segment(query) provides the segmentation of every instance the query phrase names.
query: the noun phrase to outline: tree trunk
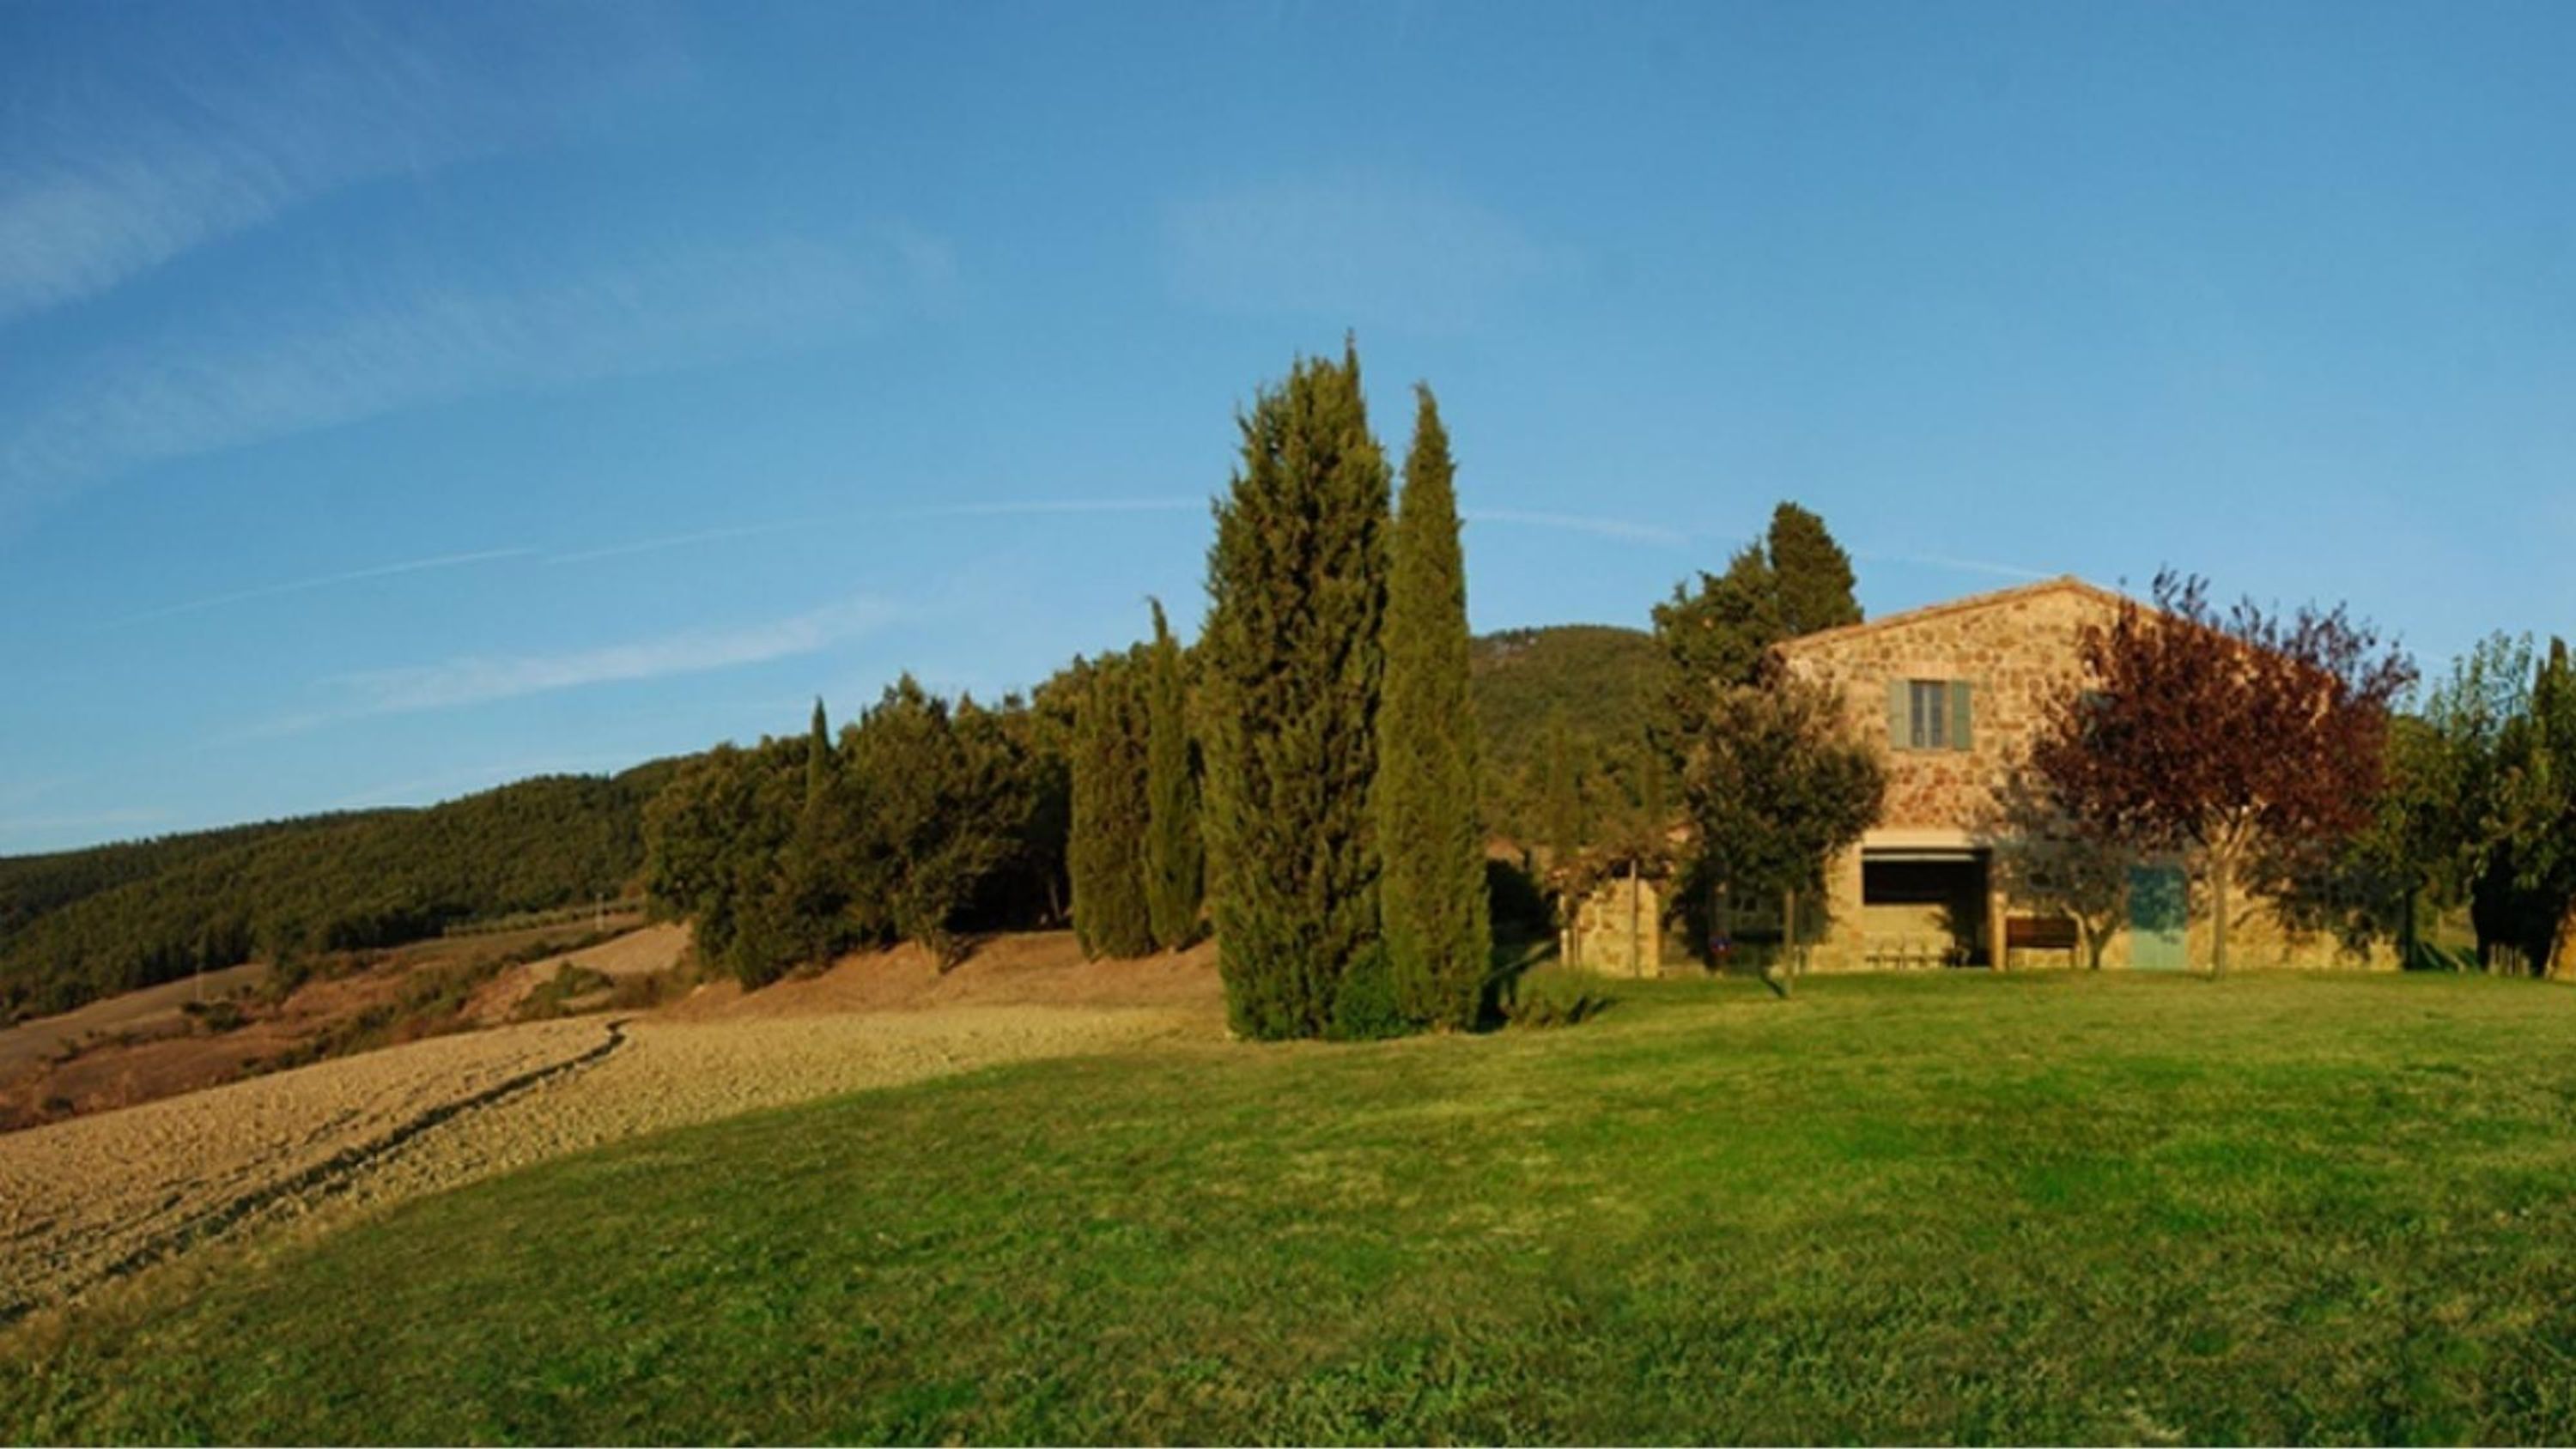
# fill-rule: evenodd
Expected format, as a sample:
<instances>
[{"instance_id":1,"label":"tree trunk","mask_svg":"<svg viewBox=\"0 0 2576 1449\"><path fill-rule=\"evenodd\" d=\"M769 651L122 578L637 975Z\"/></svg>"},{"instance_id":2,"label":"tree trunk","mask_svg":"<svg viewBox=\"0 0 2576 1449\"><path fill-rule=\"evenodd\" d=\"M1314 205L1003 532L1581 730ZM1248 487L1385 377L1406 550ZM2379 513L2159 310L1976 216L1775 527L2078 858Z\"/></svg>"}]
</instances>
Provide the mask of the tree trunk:
<instances>
[{"instance_id":1,"label":"tree trunk","mask_svg":"<svg viewBox=\"0 0 2576 1449\"><path fill-rule=\"evenodd\" d=\"M1798 934L1797 911L1798 892L1792 887L1784 890L1783 931L1783 943L1791 965L1792 975L1804 973L1803 945Z\"/></svg>"},{"instance_id":2,"label":"tree trunk","mask_svg":"<svg viewBox=\"0 0 2576 1449\"><path fill-rule=\"evenodd\" d=\"M2228 967L2229 900L2234 861L2232 850L2212 851L2210 865L2213 906L2213 978L2224 977Z\"/></svg>"}]
</instances>

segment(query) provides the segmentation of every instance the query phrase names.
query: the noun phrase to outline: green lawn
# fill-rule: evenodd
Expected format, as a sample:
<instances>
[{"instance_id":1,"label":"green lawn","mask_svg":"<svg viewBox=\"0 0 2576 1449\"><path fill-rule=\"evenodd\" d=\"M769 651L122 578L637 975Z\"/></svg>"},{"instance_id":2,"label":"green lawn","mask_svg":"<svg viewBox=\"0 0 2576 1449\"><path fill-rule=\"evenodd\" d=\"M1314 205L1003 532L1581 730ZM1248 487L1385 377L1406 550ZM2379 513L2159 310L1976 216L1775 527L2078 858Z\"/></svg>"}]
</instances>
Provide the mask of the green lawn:
<instances>
[{"instance_id":1,"label":"green lawn","mask_svg":"<svg viewBox=\"0 0 2576 1449\"><path fill-rule=\"evenodd\" d=\"M1034 1065L691 1129L493 1181L182 1287L146 1282L52 1331L0 1341L0 1438L102 1440L2463 1440L2576 1440L2576 990L2478 978L2054 976L1811 980L1787 1003L1748 983L1632 985L1600 1019L1566 1030L1356 1047L1228 1048Z\"/></svg>"}]
</instances>

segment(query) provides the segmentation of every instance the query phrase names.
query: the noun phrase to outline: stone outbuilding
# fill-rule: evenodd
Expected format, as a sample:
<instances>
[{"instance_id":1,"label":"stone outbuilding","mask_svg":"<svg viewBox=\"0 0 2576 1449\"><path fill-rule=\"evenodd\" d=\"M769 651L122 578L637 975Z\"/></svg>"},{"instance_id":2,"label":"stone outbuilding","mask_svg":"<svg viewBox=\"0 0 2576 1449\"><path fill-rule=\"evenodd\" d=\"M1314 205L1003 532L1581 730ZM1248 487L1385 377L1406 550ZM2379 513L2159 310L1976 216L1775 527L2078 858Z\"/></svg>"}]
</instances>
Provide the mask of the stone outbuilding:
<instances>
[{"instance_id":1,"label":"stone outbuilding","mask_svg":"<svg viewBox=\"0 0 2576 1449\"><path fill-rule=\"evenodd\" d=\"M2079 632L2115 619L2123 597L2068 576L1802 636L1779 646L1789 670L1840 687L1856 728L1886 751L1888 786L1880 823L1828 867L1825 920L1805 929L1810 969L1881 969L1946 966L2014 967L2083 964L2098 950L2102 965L2174 970L2207 959L2207 914L2180 859L2167 855L2126 856L2087 844L2064 825L2025 766L2050 700L2081 683ZM2273 900L2247 890L2235 902L2230 946L2248 962L2305 966L2395 966L2396 950L2384 943L2357 950Z\"/></svg>"},{"instance_id":2,"label":"stone outbuilding","mask_svg":"<svg viewBox=\"0 0 2576 1449\"><path fill-rule=\"evenodd\" d=\"M1652 977L1662 974L1666 953L1664 872L1630 863L1624 870L1600 876L1576 896L1560 930L1559 953L1565 964L1602 975L1625 977Z\"/></svg>"}]
</instances>

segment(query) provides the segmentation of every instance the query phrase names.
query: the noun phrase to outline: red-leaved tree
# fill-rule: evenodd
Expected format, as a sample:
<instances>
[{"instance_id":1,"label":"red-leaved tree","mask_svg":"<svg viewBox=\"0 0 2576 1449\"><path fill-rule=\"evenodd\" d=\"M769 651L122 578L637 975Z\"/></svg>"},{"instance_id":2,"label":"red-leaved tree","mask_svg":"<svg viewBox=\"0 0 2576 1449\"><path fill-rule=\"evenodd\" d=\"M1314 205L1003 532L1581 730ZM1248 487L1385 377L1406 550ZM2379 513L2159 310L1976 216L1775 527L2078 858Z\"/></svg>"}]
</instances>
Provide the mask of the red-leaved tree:
<instances>
[{"instance_id":1,"label":"red-leaved tree","mask_svg":"<svg viewBox=\"0 0 2576 1449\"><path fill-rule=\"evenodd\" d=\"M2368 824L2380 789L2392 704L2414 678L2412 662L2339 606L2274 615L2246 599L2222 615L2210 605L2204 580L2166 569L2154 580L2152 609L2129 600L2110 624L2086 626L2078 643L2085 675L2052 701L2030 762L2075 824L2096 838L2135 846L2190 847L2200 856L2213 904L2213 972L2225 972L2231 889L2255 845L2298 846L2343 840Z\"/></svg>"}]
</instances>

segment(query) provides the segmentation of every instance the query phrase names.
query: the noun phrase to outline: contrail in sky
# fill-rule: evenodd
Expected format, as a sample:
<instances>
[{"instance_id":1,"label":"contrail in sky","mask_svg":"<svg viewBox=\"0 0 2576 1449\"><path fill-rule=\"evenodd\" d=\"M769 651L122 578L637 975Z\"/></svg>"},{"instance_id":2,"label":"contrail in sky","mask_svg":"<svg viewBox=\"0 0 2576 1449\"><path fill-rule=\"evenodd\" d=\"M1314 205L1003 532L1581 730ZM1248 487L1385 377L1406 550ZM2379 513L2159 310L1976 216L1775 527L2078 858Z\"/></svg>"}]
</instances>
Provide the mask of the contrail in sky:
<instances>
[{"instance_id":1,"label":"contrail in sky","mask_svg":"<svg viewBox=\"0 0 2576 1449\"><path fill-rule=\"evenodd\" d=\"M1687 545L1689 538L1684 532L1669 527L1618 518L1517 510L1463 509L1460 516L1466 521L1537 527L1675 547Z\"/></svg>"},{"instance_id":2,"label":"contrail in sky","mask_svg":"<svg viewBox=\"0 0 2576 1449\"><path fill-rule=\"evenodd\" d=\"M162 607L120 619L105 627L123 627L241 603L385 577L510 559L542 557L549 564L568 565L828 526L886 520L993 516L1196 511L1208 507L1205 499L1166 497L971 502L853 515L839 519L805 518L682 533L554 553L522 546L480 550L335 573L209 596Z\"/></svg>"},{"instance_id":3,"label":"contrail in sky","mask_svg":"<svg viewBox=\"0 0 2576 1449\"><path fill-rule=\"evenodd\" d=\"M1903 564L2034 581L2057 577L2054 573L2008 564L1939 555L1857 549L1852 554L1863 561Z\"/></svg>"},{"instance_id":4,"label":"contrail in sky","mask_svg":"<svg viewBox=\"0 0 2576 1449\"><path fill-rule=\"evenodd\" d=\"M434 557L320 576L192 600L134 615L105 626L114 628L206 610L241 602L314 590L340 584L534 555L535 551L521 546Z\"/></svg>"}]
</instances>

